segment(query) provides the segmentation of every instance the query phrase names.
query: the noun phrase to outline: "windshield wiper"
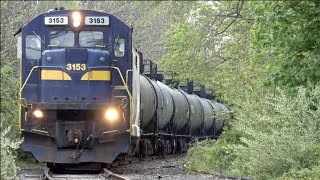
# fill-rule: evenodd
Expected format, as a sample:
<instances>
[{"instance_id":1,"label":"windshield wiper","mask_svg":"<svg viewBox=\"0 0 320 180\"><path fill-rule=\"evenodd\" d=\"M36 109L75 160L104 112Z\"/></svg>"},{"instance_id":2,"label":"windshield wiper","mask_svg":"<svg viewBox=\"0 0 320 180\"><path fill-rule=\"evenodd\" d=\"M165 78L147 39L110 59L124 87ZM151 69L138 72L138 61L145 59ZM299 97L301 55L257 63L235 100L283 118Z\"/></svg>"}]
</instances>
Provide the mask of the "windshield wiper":
<instances>
[{"instance_id":1,"label":"windshield wiper","mask_svg":"<svg viewBox=\"0 0 320 180\"><path fill-rule=\"evenodd\" d=\"M42 41L38 34L35 33L35 31L33 31L34 35L44 44L44 43L43 39Z\"/></svg>"},{"instance_id":2,"label":"windshield wiper","mask_svg":"<svg viewBox=\"0 0 320 180\"><path fill-rule=\"evenodd\" d=\"M114 49L113 47L114 51L116 47L120 38L120 35L118 34L114 44Z\"/></svg>"}]
</instances>

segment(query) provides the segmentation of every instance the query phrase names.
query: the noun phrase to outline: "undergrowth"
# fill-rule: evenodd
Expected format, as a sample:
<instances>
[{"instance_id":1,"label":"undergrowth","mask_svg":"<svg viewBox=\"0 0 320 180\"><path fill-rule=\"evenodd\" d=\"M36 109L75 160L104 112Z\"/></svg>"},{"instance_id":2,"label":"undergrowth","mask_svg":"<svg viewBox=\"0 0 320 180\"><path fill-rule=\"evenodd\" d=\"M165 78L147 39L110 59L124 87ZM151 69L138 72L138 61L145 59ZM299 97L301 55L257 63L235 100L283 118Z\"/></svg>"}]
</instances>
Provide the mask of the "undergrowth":
<instances>
[{"instance_id":1,"label":"undergrowth","mask_svg":"<svg viewBox=\"0 0 320 180\"><path fill-rule=\"evenodd\" d=\"M303 88L298 88L295 96L289 95L285 92L279 89L275 92L267 93L261 91L248 93L242 102L235 109L235 119L231 124L230 130L228 130L216 141L207 140L202 142L198 142L188 153L188 168L193 171L211 172L241 176L250 176L256 179L320 179L320 121L320 87L316 87L313 91L309 92Z\"/></svg>"}]
</instances>

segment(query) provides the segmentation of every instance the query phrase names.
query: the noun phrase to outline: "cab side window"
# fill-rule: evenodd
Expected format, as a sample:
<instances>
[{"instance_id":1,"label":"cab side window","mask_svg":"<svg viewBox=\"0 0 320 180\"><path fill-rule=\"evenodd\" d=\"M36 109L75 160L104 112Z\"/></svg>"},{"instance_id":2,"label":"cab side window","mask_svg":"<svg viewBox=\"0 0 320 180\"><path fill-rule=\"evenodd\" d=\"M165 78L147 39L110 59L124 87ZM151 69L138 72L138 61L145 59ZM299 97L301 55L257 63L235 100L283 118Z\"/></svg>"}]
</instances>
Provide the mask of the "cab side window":
<instances>
[{"instance_id":1,"label":"cab side window","mask_svg":"<svg viewBox=\"0 0 320 180\"><path fill-rule=\"evenodd\" d=\"M115 57L123 57L125 54L125 38L123 36L119 35L117 35L114 40L114 53Z\"/></svg>"},{"instance_id":2,"label":"cab side window","mask_svg":"<svg viewBox=\"0 0 320 180\"><path fill-rule=\"evenodd\" d=\"M40 59L41 57L41 38L40 36L32 35L27 35L26 38L26 58L29 59Z\"/></svg>"}]
</instances>

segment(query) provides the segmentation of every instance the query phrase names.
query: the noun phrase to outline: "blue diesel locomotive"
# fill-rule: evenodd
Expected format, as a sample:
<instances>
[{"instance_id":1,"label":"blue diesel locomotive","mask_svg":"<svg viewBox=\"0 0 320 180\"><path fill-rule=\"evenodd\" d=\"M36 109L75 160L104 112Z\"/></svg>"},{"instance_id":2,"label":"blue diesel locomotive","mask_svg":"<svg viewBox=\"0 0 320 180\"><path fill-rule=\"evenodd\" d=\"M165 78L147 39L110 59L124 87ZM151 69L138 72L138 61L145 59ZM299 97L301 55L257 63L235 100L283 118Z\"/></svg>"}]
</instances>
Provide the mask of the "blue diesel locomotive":
<instances>
[{"instance_id":1,"label":"blue diesel locomotive","mask_svg":"<svg viewBox=\"0 0 320 180\"><path fill-rule=\"evenodd\" d=\"M195 137L215 137L220 133L226 120L214 116L213 111L228 109L224 105L196 95L192 92L186 92L179 88L175 89L170 88L161 82L142 74L142 54L132 49L132 29L114 16L109 14L88 10L63 10L56 9L36 17L21 28L21 55L20 120L21 133L24 139L21 147L22 151L32 153L37 161L53 164L112 163L116 158L124 155L139 156L185 152L190 141Z\"/></svg>"}]
</instances>

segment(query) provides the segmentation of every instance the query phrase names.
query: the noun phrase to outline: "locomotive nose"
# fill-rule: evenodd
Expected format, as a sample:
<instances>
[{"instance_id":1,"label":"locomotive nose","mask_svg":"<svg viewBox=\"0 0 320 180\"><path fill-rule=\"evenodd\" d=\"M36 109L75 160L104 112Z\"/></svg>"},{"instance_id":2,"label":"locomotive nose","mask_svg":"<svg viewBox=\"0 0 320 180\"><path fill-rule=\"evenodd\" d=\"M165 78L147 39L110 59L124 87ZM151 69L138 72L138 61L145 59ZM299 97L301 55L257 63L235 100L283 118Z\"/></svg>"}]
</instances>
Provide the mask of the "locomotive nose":
<instances>
[{"instance_id":1,"label":"locomotive nose","mask_svg":"<svg viewBox=\"0 0 320 180\"><path fill-rule=\"evenodd\" d=\"M102 67L107 67L110 63L110 54L107 50L98 49L67 48L63 49L54 49L43 51L42 63L43 69L41 69L41 101L53 103L73 103L96 102L107 102L111 91L111 70Z\"/></svg>"},{"instance_id":2,"label":"locomotive nose","mask_svg":"<svg viewBox=\"0 0 320 180\"><path fill-rule=\"evenodd\" d=\"M69 48L65 50L65 58L66 62L73 62L84 63L88 61L88 50L86 49L70 48Z\"/></svg>"}]
</instances>

